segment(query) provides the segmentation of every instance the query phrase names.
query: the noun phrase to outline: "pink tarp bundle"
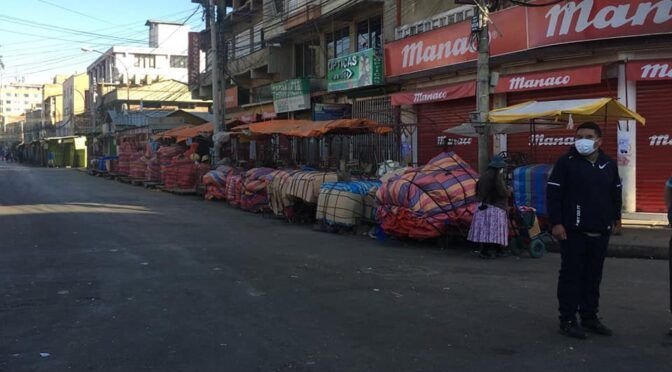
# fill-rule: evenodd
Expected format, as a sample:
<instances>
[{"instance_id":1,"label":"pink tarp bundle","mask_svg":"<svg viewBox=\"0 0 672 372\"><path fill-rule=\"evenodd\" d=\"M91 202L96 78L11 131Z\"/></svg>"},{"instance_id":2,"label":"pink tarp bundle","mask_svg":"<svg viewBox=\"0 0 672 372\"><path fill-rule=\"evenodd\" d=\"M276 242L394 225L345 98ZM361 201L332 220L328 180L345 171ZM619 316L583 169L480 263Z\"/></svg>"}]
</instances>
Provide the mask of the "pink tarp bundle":
<instances>
[{"instance_id":1,"label":"pink tarp bundle","mask_svg":"<svg viewBox=\"0 0 672 372\"><path fill-rule=\"evenodd\" d=\"M242 175L231 175L227 177L226 192L226 198L230 205L237 207L240 206L241 202Z\"/></svg>"},{"instance_id":2,"label":"pink tarp bundle","mask_svg":"<svg viewBox=\"0 0 672 372\"><path fill-rule=\"evenodd\" d=\"M216 199L221 200L226 200L226 186L229 175L237 174L238 170L230 166L220 166L208 172L203 177L203 181L202 181L206 188L205 199L210 200Z\"/></svg>"},{"instance_id":3,"label":"pink tarp bundle","mask_svg":"<svg viewBox=\"0 0 672 372\"><path fill-rule=\"evenodd\" d=\"M269 207L269 202L268 198L267 187L271 180L275 170L270 168L254 168L247 171L242 179L241 190L241 208L248 211L257 212L261 211Z\"/></svg>"},{"instance_id":4,"label":"pink tarp bundle","mask_svg":"<svg viewBox=\"0 0 672 372\"><path fill-rule=\"evenodd\" d=\"M453 152L444 152L432 159L427 165L409 170L384 182L378 190L376 196L378 206L377 217L384 232L393 236L417 238L421 239L437 237L445 234L450 226L464 231L468 230L473 214L477 207L476 192L477 172Z\"/></svg>"}]
</instances>

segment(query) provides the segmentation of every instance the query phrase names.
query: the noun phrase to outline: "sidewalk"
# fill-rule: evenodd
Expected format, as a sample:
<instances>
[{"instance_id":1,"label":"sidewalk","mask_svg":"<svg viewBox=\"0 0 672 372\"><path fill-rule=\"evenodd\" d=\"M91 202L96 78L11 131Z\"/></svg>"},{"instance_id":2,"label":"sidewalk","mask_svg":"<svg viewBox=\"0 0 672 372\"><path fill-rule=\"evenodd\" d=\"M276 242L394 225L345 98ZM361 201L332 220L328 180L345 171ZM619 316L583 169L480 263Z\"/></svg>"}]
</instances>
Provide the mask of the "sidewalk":
<instances>
[{"instance_id":1,"label":"sidewalk","mask_svg":"<svg viewBox=\"0 0 672 372\"><path fill-rule=\"evenodd\" d=\"M623 227L621 235L611 236L610 245L607 255L613 257L643 258L664 259L668 259L669 255L669 244L672 233L672 229L661 227L652 227L627 225Z\"/></svg>"}]
</instances>

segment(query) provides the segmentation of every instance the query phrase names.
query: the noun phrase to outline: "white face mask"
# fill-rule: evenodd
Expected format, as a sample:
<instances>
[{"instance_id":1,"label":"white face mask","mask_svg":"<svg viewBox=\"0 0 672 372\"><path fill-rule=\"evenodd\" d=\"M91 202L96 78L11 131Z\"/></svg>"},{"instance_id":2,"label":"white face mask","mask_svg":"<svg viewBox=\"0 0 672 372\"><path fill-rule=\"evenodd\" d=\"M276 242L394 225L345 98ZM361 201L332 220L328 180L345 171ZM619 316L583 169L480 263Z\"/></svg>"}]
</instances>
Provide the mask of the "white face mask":
<instances>
[{"instance_id":1,"label":"white face mask","mask_svg":"<svg viewBox=\"0 0 672 372\"><path fill-rule=\"evenodd\" d=\"M589 139L580 139L575 141L575 147L579 153L580 154L584 156L586 156L592 154L595 150L595 140Z\"/></svg>"}]
</instances>

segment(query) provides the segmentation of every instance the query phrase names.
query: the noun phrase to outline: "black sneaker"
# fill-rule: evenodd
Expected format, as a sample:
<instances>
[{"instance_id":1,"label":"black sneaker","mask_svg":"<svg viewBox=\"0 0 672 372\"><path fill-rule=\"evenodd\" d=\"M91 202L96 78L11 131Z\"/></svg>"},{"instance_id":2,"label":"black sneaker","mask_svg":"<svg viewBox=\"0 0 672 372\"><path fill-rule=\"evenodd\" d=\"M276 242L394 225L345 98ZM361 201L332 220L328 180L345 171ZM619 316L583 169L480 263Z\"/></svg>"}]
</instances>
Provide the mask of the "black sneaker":
<instances>
[{"instance_id":1,"label":"black sneaker","mask_svg":"<svg viewBox=\"0 0 672 372\"><path fill-rule=\"evenodd\" d=\"M613 333L613 331L607 327L598 319L594 319L590 320L582 320L581 324L584 329L589 332L600 335L607 336L611 336Z\"/></svg>"},{"instance_id":2,"label":"black sneaker","mask_svg":"<svg viewBox=\"0 0 672 372\"><path fill-rule=\"evenodd\" d=\"M559 332L564 335L570 337L580 339L586 339L587 337L585 332L583 328L575 321L561 321L560 328Z\"/></svg>"}]
</instances>

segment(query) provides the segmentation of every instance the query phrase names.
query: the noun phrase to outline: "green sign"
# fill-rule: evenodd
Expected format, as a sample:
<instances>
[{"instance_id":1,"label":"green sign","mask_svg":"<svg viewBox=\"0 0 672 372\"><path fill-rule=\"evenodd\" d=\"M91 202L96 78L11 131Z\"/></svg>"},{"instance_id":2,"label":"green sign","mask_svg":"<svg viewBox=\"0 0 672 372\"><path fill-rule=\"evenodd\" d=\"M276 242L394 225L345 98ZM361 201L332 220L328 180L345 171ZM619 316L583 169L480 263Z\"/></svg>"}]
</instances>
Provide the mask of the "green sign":
<instances>
[{"instance_id":1,"label":"green sign","mask_svg":"<svg viewBox=\"0 0 672 372\"><path fill-rule=\"evenodd\" d=\"M282 113L310 109L310 83L308 79L292 79L272 84L271 87L274 104L275 113Z\"/></svg>"},{"instance_id":2,"label":"green sign","mask_svg":"<svg viewBox=\"0 0 672 372\"><path fill-rule=\"evenodd\" d=\"M350 55L329 60L328 65L328 91L339 91L375 85L379 85L383 84L383 68L382 59L377 49L368 49Z\"/></svg>"}]
</instances>

